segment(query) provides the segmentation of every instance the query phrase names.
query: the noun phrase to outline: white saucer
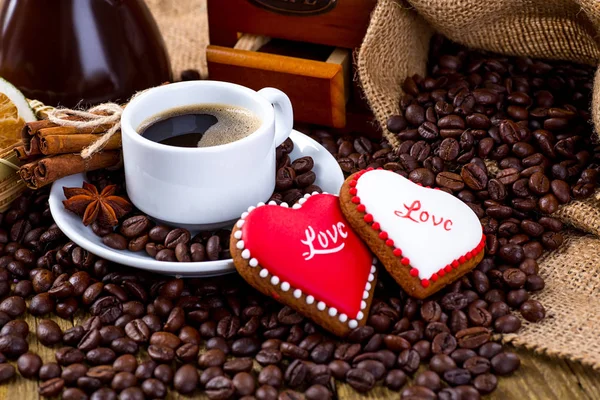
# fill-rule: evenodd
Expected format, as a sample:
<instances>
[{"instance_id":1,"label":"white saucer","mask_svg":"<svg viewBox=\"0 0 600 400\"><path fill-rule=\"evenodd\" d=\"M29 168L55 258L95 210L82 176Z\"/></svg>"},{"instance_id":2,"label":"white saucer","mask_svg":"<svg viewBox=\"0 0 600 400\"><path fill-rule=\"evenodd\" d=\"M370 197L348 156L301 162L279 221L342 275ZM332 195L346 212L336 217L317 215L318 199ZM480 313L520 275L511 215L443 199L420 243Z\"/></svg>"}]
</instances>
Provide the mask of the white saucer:
<instances>
[{"instance_id":1,"label":"white saucer","mask_svg":"<svg viewBox=\"0 0 600 400\"><path fill-rule=\"evenodd\" d=\"M103 244L100 237L94 234L90 228L83 225L80 217L64 209L62 202L65 198L63 192L63 187L81 187L84 179L84 174L76 174L60 179L54 183L50 194L49 203L52 215L57 225L67 237L80 246L102 258L121 264L159 273L184 277L208 277L233 272L234 267L231 259L195 263L167 262L159 262L152 258L144 252L135 252L115 250ZM292 160L305 156L311 156L315 164L313 170L317 177L315 184L319 186L327 193L338 194L345 178L336 160L325 148L309 137L293 129L290 137L294 143L294 149L290 156Z\"/></svg>"}]
</instances>

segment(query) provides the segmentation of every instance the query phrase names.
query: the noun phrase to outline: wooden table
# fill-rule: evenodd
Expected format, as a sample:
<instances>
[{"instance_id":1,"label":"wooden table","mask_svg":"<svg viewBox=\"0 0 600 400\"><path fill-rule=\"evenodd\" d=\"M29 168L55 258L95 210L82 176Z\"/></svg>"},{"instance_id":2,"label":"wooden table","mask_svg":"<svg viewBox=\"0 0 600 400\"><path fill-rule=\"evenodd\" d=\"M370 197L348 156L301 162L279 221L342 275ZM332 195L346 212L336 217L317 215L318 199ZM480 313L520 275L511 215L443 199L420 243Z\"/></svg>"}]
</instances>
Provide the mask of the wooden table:
<instances>
[{"instance_id":1,"label":"wooden table","mask_svg":"<svg viewBox=\"0 0 600 400\"><path fill-rule=\"evenodd\" d=\"M529 400L539 399L548 400L554 399L559 400L600 399L600 373L578 363L536 355L526 350L520 349L513 349L520 356L522 363L520 369L510 377L499 377L499 385L497 390L486 398L504 400L510 399ZM26 400L38 398L38 381L24 379L17 373L16 377L7 384L0 385L0 399ZM376 399L399 398L399 394L388 390L382 386L378 386L367 394L361 395L356 392L348 385L336 382L335 387L339 400L354 399ZM46 347L39 343L35 337L35 331L38 319L28 314L25 319L29 325L31 333L28 338L30 349L40 355L46 363L54 360L54 349ZM71 321L56 317L52 317L61 327L63 331L83 321L86 316L82 313ZM189 398L208 399L198 391L191 396L181 396L173 391L168 394L168 399L184 399ZM143 358L147 359L144 353Z\"/></svg>"}]
</instances>

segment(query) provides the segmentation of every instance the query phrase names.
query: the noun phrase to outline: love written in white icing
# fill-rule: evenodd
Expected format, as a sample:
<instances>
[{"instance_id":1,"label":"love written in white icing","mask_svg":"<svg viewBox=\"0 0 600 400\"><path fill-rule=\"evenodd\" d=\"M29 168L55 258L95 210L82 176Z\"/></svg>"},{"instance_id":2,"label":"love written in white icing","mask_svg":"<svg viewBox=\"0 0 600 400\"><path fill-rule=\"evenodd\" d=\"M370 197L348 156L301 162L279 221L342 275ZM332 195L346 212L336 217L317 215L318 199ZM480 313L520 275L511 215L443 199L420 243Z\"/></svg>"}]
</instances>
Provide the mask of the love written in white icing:
<instances>
[{"instance_id":1,"label":"love written in white icing","mask_svg":"<svg viewBox=\"0 0 600 400\"><path fill-rule=\"evenodd\" d=\"M405 211L400 211L398 210L393 213L398 217L408 219L416 223L427 223L431 220L431 224L435 227L439 227L447 231L451 231L453 223L451 219L435 215L425 210L421 210L422 206L420 200L415 200L411 205L404 204Z\"/></svg>"},{"instance_id":2,"label":"love written in white icing","mask_svg":"<svg viewBox=\"0 0 600 400\"><path fill-rule=\"evenodd\" d=\"M342 250L345 244L344 239L348 237L348 233L345 224L339 221L337 224L332 224L331 230L327 229L316 232L310 225L305 231L305 239L300 242L308 247L308 251L301 254L307 262L316 255L320 255L336 253Z\"/></svg>"}]
</instances>

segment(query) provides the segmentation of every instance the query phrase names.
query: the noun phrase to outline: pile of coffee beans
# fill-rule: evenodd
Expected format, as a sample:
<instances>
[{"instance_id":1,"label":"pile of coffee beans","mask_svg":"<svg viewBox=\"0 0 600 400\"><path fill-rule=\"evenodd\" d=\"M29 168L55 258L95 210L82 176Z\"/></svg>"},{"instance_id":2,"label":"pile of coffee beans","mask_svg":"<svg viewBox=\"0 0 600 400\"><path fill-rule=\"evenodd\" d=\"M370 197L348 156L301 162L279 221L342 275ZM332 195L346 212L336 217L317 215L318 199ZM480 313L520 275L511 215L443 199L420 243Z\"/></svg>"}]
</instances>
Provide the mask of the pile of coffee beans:
<instances>
[{"instance_id":1,"label":"pile of coffee beans","mask_svg":"<svg viewBox=\"0 0 600 400\"><path fill-rule=\"evenodd\" d=\"M134 252L144 251L149 255L159 261L199 262L226 259L230 259L229 244L231 229L223 229L216 231L206 231L193 235L186 229L154 224L151 218L136 209L131 216L121 221L116 228L103 226L95 222L90 226L94 233L102 238L103 243L107 246L119 250L128 250ZM277 148L276 157L276 184L275 191L269 200L277 203L286 202L290 204L294 204L307 193L322 192L321 188L314 184L316 176L312 170L314 166L314 162L311 156L300 157L292 162L289 155L293 150L293 142L288 138L282 145ZM118 185L118 193L125 194L123 170L112 173L103 170L90 172L88 176L89 181L95 184L101 189L111 183Z\"/></svg>"},{"instance_id":2,"label":"pile of coffee beans","mask_svg":"<svg viewBox=\"0 0 600 400\"><path fill-rule=\"evenodd\" d=\"M367 325L355 329L345 338L335 338L304 317L254 290L237 276L208 279L175 279L111 264L71 242L56 227L49 212L47 190L26 193L0 216L0 382L11 382L17 374L26 379L38 379L41 396L69 399L125 399L164 398L170 389L189 396L202 392L210 399L334 399L334 380L345 382L360 393L379 385L401 392L401 398L437 399L476 399L495 390L499 376L509 375L520 367L519 357L491 339L492 333L518 332L522 318L534 322L545 318L545 308L529 294L545 287L536 262L544 250L560 246L562 224L551 215L561 203L590 194L597 182L596 147L591 143L587 111L593 72L585 67L470 52L435 38L433 44L431 76L407 78L400 106L403 114L390 117L389 127L403 141L399 149L358 136L337 138L319 129L311 133L334 154L347 174L369 166L387 168L420 183L442 188L469 204L482 221L488 240L486 257L474 271L425 301L412 299L381 269ZM225 257L227 233L206 234L194 241L187 232L150 226L138 213L123 221L116 231L128 244L143 231L158 253L166 248L181 258L192 257L192 246L202 244L205 257ZM289 162L290 141L278 149L277 192L272 199L292 203L304 193L314 191L311 159ZM29 349L28 339L35 336L42 345L53 347L54 359L42 359ZM112 182L124 186L120 173L102 172L89 176L100 187ZM89 316L84 322L64 331L51 318L71 319L81 310ZM39 318L35 329L19 318L27 312ZM176 251L182 241L191 247Z\"/></svg>"}]
</instances>

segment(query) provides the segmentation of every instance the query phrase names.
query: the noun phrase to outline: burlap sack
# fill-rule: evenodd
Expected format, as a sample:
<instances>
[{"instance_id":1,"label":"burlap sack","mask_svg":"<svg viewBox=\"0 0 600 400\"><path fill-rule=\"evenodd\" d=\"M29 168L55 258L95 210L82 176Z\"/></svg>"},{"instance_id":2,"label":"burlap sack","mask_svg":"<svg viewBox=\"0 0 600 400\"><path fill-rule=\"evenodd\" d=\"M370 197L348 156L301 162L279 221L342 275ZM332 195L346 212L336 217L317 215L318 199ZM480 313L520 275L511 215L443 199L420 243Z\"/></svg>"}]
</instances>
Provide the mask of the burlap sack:
<instances>
[{"instance_id":1,"label":"burlap sack","mask_svg":"<svg viewBox=\"0 0 600 400\"><path fill-rule=\"evenodd\" d=\"M526 55L538 58L570 60L575 62L597 65L600 58L600 47L597 40L600 29L600 1L590 0L379 0L358 57L359 78L368 101L391 144L395 146L399 144L395 136L385 130L385 122L389 116L399 112L401 84L406 77L416 73L423 75L426 69L429 40L433 32L439 32L453 40L469 47L511 55ZM546 280L546 288L533 296L545 304L548 317L541 323L531 324L524 321L524 327L518 334L504 335L503 340L543 353L566 357L600 369L600 208L599 194L585 201L574 201L560 209L556 215L578 231L567 231L565 243L558 251L545 255L540 264L540 274ZM596 131L600 133L600 72L596 72L592 111Z\"/></svg>"},{"instance_id":2,"label":"burlap sack","mask_svg":"<svg viewBox=\"0 0 600 400\"><path fill-rule=\"evenodd\" d=\"M169 54L175 80L179 80L182 71L188 69L197 69L203 78L207 77L205 50L209 40L207 11L206 0L145 0L156 21L163 36Z\"/></svg>"}]
</instances>

